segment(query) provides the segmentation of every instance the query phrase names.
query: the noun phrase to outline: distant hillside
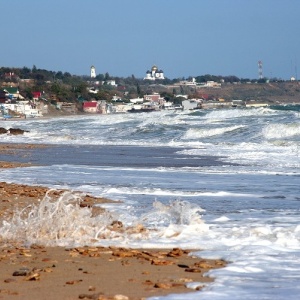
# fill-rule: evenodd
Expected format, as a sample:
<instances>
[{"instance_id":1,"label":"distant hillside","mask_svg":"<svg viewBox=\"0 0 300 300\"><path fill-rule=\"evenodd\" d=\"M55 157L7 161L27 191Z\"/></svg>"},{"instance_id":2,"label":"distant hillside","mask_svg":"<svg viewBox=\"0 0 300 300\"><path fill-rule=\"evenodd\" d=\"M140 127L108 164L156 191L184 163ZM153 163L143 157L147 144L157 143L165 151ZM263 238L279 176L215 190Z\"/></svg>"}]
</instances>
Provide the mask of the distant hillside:
<instances>
[{"instance_id":1,"label":"distant hillside","mask_svg":"<svg viewBox=\"0 0 300 300\"><path fill-rule=\"evenodd\" d=\"M300 82L271 82L273 83L257 84L223 84L221 88L197 88L197 94L207 94L211 97L218 98L222 98L226 100L231 100L235 99L248 100L267 101L277 103L275 102L294 103L300 103Z\"/></svg>"}]
</instances>

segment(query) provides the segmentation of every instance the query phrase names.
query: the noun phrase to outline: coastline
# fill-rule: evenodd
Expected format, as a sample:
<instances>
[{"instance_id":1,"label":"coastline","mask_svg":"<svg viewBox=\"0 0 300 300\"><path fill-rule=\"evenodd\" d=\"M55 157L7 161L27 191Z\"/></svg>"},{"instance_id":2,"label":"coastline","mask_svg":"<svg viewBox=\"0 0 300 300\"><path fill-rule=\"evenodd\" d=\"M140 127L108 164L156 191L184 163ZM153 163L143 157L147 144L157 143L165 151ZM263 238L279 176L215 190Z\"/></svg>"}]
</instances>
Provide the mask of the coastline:
<instances>
[{"instance_id":1,"label":"coastline","mask_svg":"<svg viewBox=\"0 0 300 300\"><path fill-rule=\"evenodd\" d=\"M189 255L190 251L181 249L129 249L110 247L78 247L74 248L56 247L46 247L42 245L32 245L28 247L16 241L5 241L0 236L0 267L2 271L0 275L0 298L29 299L124 299L144 299L150 297L193 292L200 289L214 279L204 275L211 269L224 267L226 263L222 260L213 260L203 259ZM12 216L16 207L23 208L33 204L38 206L49 189L45 187L0 182L0 221L9 220ZM83 200L79 206L94 209L96 214L102 213L103 209L95 208L95 204L114 202L108 199L95 197L88 195L83 195ZM12 155L22 149L34 147L47 147L44 145L0 144L0 156L8 153ZM32 165L27 163L20 163L0 161L0 173L2 168L23 167ZM53 197L59 197L64 190L51 192ZM191 282L197 282L194 286L194 290L186 286ZM111 224L117 231L119 223Z\"/></svg>"}]
</instances>

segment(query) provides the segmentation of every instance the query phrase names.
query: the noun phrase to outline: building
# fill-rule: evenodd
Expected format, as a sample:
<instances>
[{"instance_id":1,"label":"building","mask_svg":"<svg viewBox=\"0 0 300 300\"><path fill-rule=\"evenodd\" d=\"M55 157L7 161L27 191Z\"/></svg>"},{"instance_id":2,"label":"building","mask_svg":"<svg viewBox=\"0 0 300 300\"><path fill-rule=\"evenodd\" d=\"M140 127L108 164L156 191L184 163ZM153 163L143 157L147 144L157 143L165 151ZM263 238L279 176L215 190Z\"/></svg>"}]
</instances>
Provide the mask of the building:
<instances>
[{"instance_id":1,"label":"building","mask_svg":"<svg viewBox=\"0 0 300 300\"><path fill-rule=\"evenodd\" d=\"M201 100L199 99L186 99L188 100L183 100L182 102L182 106L184 110L192 110L201 108L202 104Z\"/></svg>"},{"instance_id":2,"label":"building","mask_svg":"<svg viewBox=\"0 0 300 300\"><path fill-rule=\"evenodd\" d=\"M92 113L105 114L110 113L110 109L109 109L107 104L105 100L101 100L97 101L89 101L83 102L83 111L87 113Z\"/></svg>"},{"instance_id":3,"label":"building","mask_svg":"<svg viewBox=\"0 0 300 300\"><path fill-rule=\"evenodd\" d=\"M87 113L99 113L100 111L100 106L98 102L96 101L86 101L88 102L83 102L83 111Z\"/></svg>"},{"instance_id":4,"label":"building","mask_svg":"<svg viewBox=\"0 0 300 300\"><path fill-rule=\"evenodd\" d=\"M21 116L25 116L26 118L41 117L43 116L41 111L39 107L38 107L30 101L20 101L17 103L4 103L0 106L2 114L5 115Z\"/></svg>"},{"instance_id":5,"label":"building","mask_svg":"<svg viewBox=\"0 0 300 300\"><path fill-rule=\"evenodd\" d=\"M197 85L195 77L194 79L193 77L191 81L185 80L178 82L180 83L176 83L173 85L178 86L195 86Z\"/></svg>"},{"instance_id":6,"label":"building","mask_svg":"<svg viewBox=\"0 0 300 300\"><path fill-rule=\"evenodd\" d=\"M165 79L164 74L165 73L161 70L158 70L157 66L154 65L151 69L151 71L148 70L146 73L146 77L145 75L144 80L158 80L156 79L160 80Z\"/></svg>"},{"instance_id":7,"label":"building","mask_svg":"<svg viewBox=\"0 0 300 300\"><path fill-rule=\"evenodd\" d=\"M214 81L208 81L203 85L200 87L218 88L221 88L221 83L218 83Z\"/></svg>"},{"instance_id":8,"label":"building","mask_svg":"<svg viewBox=\"0 0 300 300\"><path fill-rule=\"evenodd\" d=\"M18 88L16 87L4 87L2 90L6 93L7 97L12 100L12 99L16 100L17 99L24 99L24 98L19 92Z\"/></svg>"},{"instance_id":9,"label":"building","mask_svg":"<svg viewBox=\"0 0 300 300\"><path fill-rule=\"evenodd\" d=\"M34 91L33 93L32 91L33 99L33 100L37 100L42 97L42 92L40 91Z\"/></svg>"},{"instance_id":10,"label":"building","mask_svg":"<svg viewBox=\"0 0 300 300\"><path fill-rule=\"evenodd\" d=\"M147 102L153 102L160 105L164 104L165 101L164 98L161 97L160 94L156 93L152 94L148 94L144 95L144 101Z\"/></svg>"},{"instance_id":11,"label":"building","mask_svg":"<svg viewBox=\"0 0 300 300\"><path fill-rule=\"evenodd\" d=\"M94 66L91 66L90 71L90 77L92 78L96 78L96 70Z\"/></svg>"}]
</instances>

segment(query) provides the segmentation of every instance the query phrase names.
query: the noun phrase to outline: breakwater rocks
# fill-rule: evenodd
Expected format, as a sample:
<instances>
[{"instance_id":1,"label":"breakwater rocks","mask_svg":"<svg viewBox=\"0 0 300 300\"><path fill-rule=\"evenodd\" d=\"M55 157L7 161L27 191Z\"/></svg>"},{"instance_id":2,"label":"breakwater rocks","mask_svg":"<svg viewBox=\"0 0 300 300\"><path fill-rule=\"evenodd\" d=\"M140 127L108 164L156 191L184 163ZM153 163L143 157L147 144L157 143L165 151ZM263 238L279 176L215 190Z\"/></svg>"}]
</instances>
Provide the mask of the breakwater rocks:
<instances>
[{"instance_id":1,"label":"breakwater rocks","mask_svg":"<svg viewBox=\"0 0 300 300\"><path fill-rule=\"evenodd\" d=\"M19 128L11 128L7 129L2 127L0 127L0 134L5 134L18 135L22 135L26 132L30 132L29 131L23 130Z\"/></svg>"}]
</instances>

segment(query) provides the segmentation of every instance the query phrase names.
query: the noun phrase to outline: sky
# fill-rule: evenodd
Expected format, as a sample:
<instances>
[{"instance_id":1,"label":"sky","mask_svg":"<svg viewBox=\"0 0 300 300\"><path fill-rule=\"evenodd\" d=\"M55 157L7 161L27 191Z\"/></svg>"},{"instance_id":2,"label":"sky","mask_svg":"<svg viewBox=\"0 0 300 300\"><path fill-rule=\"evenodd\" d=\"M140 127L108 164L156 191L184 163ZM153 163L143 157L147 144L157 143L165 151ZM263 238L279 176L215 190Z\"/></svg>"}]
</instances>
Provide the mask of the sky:
<instances>
[{"instance_id":1,"label":"sky","mask_svg":"<svg viewBox=\"0 0 300 300\"><path fill-rule=\"evenodd\" d=\"M207 74L227 76L234 75L240 78L259 78L258 61L262 61L263 77L272 78L288 79L292 76L297 78L300 60L300 0L105 0L0 0L2 14L0 21L2 36L0 51L0 67L34 67L55 71L68 72L75 75L89 75L91 65L95 66L97 74L106 74L122 77L133 76L142 79L154 64L163 71L168 79L194 77Z\"/></svg>"}]
</instances>

